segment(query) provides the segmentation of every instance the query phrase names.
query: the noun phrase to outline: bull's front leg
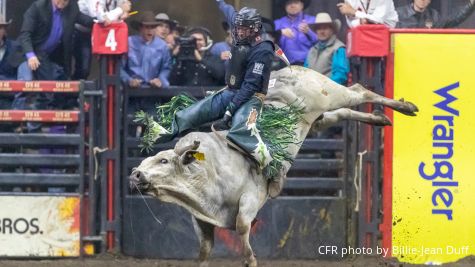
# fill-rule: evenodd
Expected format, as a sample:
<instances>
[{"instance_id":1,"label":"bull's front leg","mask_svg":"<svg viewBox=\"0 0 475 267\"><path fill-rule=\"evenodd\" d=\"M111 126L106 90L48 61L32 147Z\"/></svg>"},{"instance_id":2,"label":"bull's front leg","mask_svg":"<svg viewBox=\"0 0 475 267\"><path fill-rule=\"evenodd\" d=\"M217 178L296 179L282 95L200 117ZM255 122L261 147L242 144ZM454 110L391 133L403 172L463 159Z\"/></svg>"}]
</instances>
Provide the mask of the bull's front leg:
<instances>
[{"instance_id":1,"label":"bull's front leg","mask_svg":"<svg viewBox=\"0 0 475 267\"><path fill-rule=\"evenodd\" d=\"M208 267L208 259L214 244L214 225L204 222L198 219L194 218L195 223L195 231L197 234L200 242L199 261L199 267Z\"/></svg>"},{"instance_id":2,"label":"bull's front leg","mask_svg":"<svg viewBox=\"0 0 475 267\"><path fill-rule=\"evenodd\" d=\"M239 211L236 220L236 230L240 237L242 242L244 257L245 259L244 266L253 267L257 267L257 261L254 254L250 244L249 239L251 224L253 220L257 214L258 210L258 205L254 203L258 203L257 194L245 193L241 197L239 203Z\"/></svg>"}]
</instances>

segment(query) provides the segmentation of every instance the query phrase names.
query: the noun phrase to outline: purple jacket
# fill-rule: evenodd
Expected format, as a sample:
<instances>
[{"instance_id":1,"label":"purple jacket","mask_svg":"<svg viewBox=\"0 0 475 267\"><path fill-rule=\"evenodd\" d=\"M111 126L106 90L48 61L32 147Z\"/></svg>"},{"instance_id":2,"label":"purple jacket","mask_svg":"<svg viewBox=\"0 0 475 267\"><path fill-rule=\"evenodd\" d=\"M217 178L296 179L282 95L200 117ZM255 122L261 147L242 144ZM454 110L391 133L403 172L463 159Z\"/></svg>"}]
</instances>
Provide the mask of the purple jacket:
<instances>
[{"instance_id":1,"label":"purple jacket","mask_svg":"<svg viewBox=\"0 0 475 267\"><path fill-rule=\"evenodd\" d=\"M292 21L288 16L283 17L275 21L275 28L277 31L281 30L285 28L290 28L293 30L295 37L291 39L286 37L282 35L279 42L280 45L287 57L292 64L298 62L304 62L310 49L317 41L317 37L315 33L310 30L307 34L301 33L298 29L299 24L304 21L310 24L315 22L315 17L301 13L296 19Z\"/></svg>"}]
</instances>

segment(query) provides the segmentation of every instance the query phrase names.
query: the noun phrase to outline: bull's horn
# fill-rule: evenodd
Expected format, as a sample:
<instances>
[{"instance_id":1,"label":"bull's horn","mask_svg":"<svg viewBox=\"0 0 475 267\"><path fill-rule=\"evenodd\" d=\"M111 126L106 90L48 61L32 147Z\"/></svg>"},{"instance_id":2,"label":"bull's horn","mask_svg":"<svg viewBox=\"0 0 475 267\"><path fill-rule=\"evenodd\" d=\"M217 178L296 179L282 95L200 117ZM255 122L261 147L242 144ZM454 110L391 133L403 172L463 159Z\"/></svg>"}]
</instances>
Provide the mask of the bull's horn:
<instances>
[{"instance_id":1,"label":"bull's horn","mask_svg":"<svg viewBox=\"0 0 475 267\"><path fill-rule=\"evenodd\" d=\"M175 153L180 156L184 154L186 151L191 150L197 150L200 145L200 141L199 140L195 140L192 145L190 145L183 147L180 149L175 148Z\"/></svg>"}]
</instances>

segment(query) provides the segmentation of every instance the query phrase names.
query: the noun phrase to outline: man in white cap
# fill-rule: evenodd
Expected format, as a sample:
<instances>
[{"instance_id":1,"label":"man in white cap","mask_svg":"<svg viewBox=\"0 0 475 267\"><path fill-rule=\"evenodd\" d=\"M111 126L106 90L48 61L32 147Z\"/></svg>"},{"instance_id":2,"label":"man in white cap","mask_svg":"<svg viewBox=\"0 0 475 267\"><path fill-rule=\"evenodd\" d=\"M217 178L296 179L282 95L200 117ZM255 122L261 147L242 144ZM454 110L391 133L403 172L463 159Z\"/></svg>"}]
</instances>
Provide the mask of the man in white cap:
<instances>
[{"instance_id":1,"label":"man in white cap","mask_svg":"<svg viewBox=\"0 0 475 267\"><path fill-rule=\"evenodd\" d=\"M176 26L177 22L173 20L170 20L169 16L165 13L160 13L155 16L155 18L158 23L158 25L156 29L156 36L162 39L163 40L165 40L168 35L170 34L172 29Z\"/></svg>"},{"instance_id":2,"label":"man in white cap","mask_svg":"<svg viewBox=\"0 0 475 267\"><path fill-rule=\"evenodd\" d=\"M318 38L317 42L310 50L307 56L304 66L315 70L329 77L334 81L340 84L346 84L349 71L349 64L348 59L346 56L346 51L345 44L337 38L336 33L340 30L341 24L340 19L333 20L328 13L318 13L316 16L315 23L309 25L311 29L315 32Z\"/></svg>"}]
</instances>

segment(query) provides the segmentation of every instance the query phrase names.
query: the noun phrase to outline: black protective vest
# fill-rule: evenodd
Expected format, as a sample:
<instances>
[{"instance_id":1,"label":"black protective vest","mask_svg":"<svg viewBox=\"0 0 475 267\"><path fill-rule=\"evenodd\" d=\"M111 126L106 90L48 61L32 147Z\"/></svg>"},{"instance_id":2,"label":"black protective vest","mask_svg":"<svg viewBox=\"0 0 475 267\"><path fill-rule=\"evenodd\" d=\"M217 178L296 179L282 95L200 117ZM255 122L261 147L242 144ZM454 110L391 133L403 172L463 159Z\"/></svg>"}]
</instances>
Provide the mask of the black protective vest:
<instances>
[{"instance_id":1,"label":"black protective vest","mask_svg":"<svg viewBox=\"0 0 475 267\"><path fill-rule=\"evenodd\" d=\"M227 65L226 76L226 84L229 88L234 89L239 89L243 83L247 68L248 62L248 56L252 47L248 45L233 45L231 49L231 58Z\"/></svg>"}]
</instances>

